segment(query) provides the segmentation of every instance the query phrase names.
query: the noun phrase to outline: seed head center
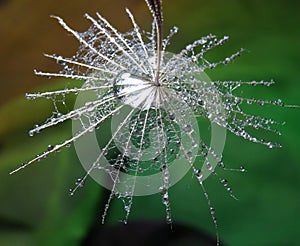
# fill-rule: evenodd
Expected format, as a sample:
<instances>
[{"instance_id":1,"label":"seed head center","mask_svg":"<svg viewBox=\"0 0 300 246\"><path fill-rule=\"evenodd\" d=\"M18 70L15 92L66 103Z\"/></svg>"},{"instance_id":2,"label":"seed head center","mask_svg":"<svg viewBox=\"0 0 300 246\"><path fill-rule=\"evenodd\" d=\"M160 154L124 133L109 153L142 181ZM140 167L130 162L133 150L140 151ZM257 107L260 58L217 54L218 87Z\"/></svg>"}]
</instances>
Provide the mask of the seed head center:
<instances>
[{"instance_id":1,"label":"seed head center","mask_svg":"<svg viewBox=\"0 0 300 246\"><path fill-rule=\"evenodd\" d=\"M162 89L161 84L153 82L150 77L145 77L133 74L127 72L123 72L118 75L114 82L113 87L115 95L122 103L129 105L134 108L148 109L151 108L159 108L161 104L161 99L160 92Z\"/></svg>"}]
</instances>

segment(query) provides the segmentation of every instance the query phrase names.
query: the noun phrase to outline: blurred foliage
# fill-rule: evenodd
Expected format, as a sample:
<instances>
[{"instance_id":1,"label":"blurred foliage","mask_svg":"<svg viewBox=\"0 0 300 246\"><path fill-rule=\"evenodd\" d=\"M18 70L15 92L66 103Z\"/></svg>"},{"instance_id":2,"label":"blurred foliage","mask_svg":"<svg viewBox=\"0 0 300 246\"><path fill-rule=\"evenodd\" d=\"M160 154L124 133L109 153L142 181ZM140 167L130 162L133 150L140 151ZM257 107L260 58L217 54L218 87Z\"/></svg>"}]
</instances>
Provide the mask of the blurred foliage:
<instances>
[{"instance_id":1,"label":"blurred foliage","mask_svg":"<svg viewBox=\"0 0 300 246\"><path fill-rule=\"evenodd\" d=\"M0 108L0 134L1 138L0 167L0 245L78 245L94 223L100 223L101 213L106 200L105 191L91 179L87 181L84 188L71 197L67 194L77 178L82 176L84 172L73 149L66 149L10 177L7 173L22 162L28 160L45 149L48 144L54 143L71 136L71 125L67 124L48 130L33 138L29 138L26 133L32 125L43 122L51 113L51 103L45 100L25 101L23 97L10 100ZM247 49L243 56L232 64L213 70L209 75L214 79L251 80L267 80L274 79L277 83L269 88L245 87L239 91L241 95L259 98L272 99L280 98L288 104L300 104L299 97L300 17L297 12L300 4L295 1L270 1L236 0L228 1L214 0L210 1L175 0L164 3L166 29L174 25L179 26L180 32L172 41L170 50L175 52L194 40L209 33L228 35L232 38L225 46L217 48L208 55L211 60L218 60L242 47ZM280 127L283 136L278 137L257 131L258 136L267 137L282 144L281 149L269 149L228 134L224 155L224 162L231 167L245 166L249 172L243 173L223 171L222 175L228 179L239 201L231 199L216 178L210 177L205 183L216 210L222 240L228 245L256 245L260 246L275 245L298 245L300 198L299 194L300 182L299 122L300 118L299 110L266 106L259 108L248 108L252 113L268 116L286 124ZM189 173L183 180L170 189L170 196L173 219L177 222L192 225L214 235L214 230L205 199L199 186ZM159 194L147 197L135 197L130 220L148 219L153 220L164 220L164 211ZM120 201L114 200L107 218L110 223L116 223L123 218L124 212ZM142 1L135 1L140 22L146 10ZM47 86L42 90L56 89L64 86L65 80ZM71 4L85 10L87 3L79 0ZM9 77L0 77L3 89L8 82ZM21 1L14 0L11 4L17 9ZM8 0L1 8L6 8L10 4ZM101 0L97 10L101 13ZM63 4L57 2L57 9ZM116 1L116 5L123 1ZM42 49L37 51L42 54Z\"/></svg>"}]
</instances>

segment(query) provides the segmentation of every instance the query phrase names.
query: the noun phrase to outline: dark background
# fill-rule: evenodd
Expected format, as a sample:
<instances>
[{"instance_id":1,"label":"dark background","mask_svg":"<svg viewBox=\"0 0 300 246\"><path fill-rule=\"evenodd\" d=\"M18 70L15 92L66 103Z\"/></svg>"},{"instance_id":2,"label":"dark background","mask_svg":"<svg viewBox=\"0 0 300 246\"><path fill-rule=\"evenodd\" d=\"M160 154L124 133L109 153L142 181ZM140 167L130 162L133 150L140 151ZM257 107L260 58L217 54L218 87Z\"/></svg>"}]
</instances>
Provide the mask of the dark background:
<instances>
[{"instance_id":1,"label":"dark background","mask_svg":"<svg viewBox=\"0 0 300 246\"><path fill-rule=\"evenodd\" d=\"M0 58L0 79L1 83L0 116L0 245L79 245L95 225L100 224L101 214L107 195L93 180L88 180L83 188L72 197L68 196L68 189L74 185L74 181L84 173L73 149L67 149L12 176L7 175L10 170L44 150L49 143L55 143L71 135L71 126L67 124L47 131L31 139L26 133L35 123L41 123L50 115L51 105L47 100L25 101L24 92L47 90L64 87L64 81L33 76L33 68L45 71L58 71L59 66L41 54L54 53L72 57L78 46L78 42L49 17L52 13L61 16L76 30L85 31L90 23L82 17L85 12L94 15L98 11L120 30L124 32L130 28L130 22L124 10L125 6L130 8L142 28L150 29L151 17L143 0L59 1L55 0L8 0L0 2L0 31L1 35ZM177 52L187 44L206 34L229 35L231 39L226 45L211 52L208 57L213 61L225 57L242 47L247 50L242 57L225 67L221 67L210 73L212 79L253 80L275 80L276 84L268 88L246 87L239 92L244 96L268 99L280 98L287 104L300 104L299 90L300 34L299 2L290 0L255 0L206 1L198 0L164 0L165 30L176 24L180 31L173 39L168 51ZM232 199L214 177L210 177L205 183L216 210L221 238L226 245L256 245L260 246L275 245L299 245L300 178L299 128L300 110L267 106L253 109L252 113L268 116L286 124L278 128L283 132L280 137L258 133L262 137L267 137L282 144L281 149L269 149L228 134L224 155L224 162L233 167L246 166L248 173L228 172L224 174L230 182L238 201ZM214 237L214 229L203 194L191 175L187 175L182 181L171 188L171 205L174 222L201 230ZM160 195L136 198L129 221L164 221L165 217ZM112 204L108 217L108 224L118 222L124 215L119 200ZM100 245L107 245L104 240ZM152 236L159 237L159 233Z\"/></svg>"}]
</instances>

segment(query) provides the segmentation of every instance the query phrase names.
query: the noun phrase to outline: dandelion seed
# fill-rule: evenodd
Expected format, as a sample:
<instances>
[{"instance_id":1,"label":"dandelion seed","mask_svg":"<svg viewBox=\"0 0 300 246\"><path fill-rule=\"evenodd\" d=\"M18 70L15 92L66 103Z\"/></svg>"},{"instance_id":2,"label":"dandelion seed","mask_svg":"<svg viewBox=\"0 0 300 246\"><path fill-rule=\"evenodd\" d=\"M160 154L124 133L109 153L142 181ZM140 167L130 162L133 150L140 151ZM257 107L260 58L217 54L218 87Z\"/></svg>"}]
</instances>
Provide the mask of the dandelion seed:
<instances>
[{"instance_id":1,"label":"dandelion seed","mask_svg":"<svg viewBox=\"0 0 300 246\"><path fill-rule=\"evenodd\" d=\"M81 44L75 56L70 58L54 55L44 55L63 66L63 70L57 73L34 71L38 76L59 77L85 81L81 88L67 88L59 91L26 94L27 99L47 98L53 101L55 108L54 115L43 124L37 125L29 132L30 137L46 129L72 119L73 125L73 136L63 142L47 146L45 151L10 173L15 172L69 146L73 143L82 164L87 172L85 176L76 180L75 188L70 189L71 196L83 185L89 175L111 191L101 219L104 224L113 197L121 199L124 205L125 216L124 223L127 223L131 211L134 195L148 195L159 192L166 211L166 221L172 224L171 209L171 198L167 190L178 181L191 169L203 191L217 234L217 244L219 244L218 227L214 209L203 182L211 174L216 176L220 183L231 196L235 198L227 180L219 175L217 169L232 170L242 172L247 170L242 166L236 169L227 168L222 160L222 152L227 131L255 143L259 143L271 148L281 146L248 133L248 128L261 129L280 134L276 127L278 123L274 120L248 114L241 109L241 105L249 104L268 105L297 108L298 106L286 105L280 100L272 101L235 96L234 91L241 86L270 86L274 81L212 81L206 76L205 71L230 62L240 56L243 49L218 62L210 62L205 59L205 53L217 46L222 46L228 39L228 35L218 39L214 34L206 36L188 45L178 54L173 54L166 51L168 45L172 36L178 32L178 27L173 28L164 40L162 31L162 1L146 0L154 19L151 33L141 30L130 11L126 9L134 29L122 34L97 12L97 20L89 15L84 15L91 23L91 27L86 32L80 33L72 29L59 17L53 16L65 30L73 35ZM111 119L111 139L100 149L94 133L102 122ZM212 125L212 138L210 146L200 137L197 118L207 119ZM57 104L65 105L65 97L69 94L77 95L75 107L67 113L62 113ZM86 142L94 155L86 158ZM220 128L222 133L214 137L213 128Z\"/></svg>"}]
</instances>

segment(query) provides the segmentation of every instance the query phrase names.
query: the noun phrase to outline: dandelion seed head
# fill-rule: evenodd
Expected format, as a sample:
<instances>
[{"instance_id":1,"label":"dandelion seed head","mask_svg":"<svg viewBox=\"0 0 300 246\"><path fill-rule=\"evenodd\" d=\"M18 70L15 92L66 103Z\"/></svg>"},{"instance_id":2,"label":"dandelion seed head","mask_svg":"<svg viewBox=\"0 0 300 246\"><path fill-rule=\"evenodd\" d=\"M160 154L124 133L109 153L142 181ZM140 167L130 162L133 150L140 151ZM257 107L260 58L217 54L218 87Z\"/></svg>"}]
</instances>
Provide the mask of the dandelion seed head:
<instances>
[{"instance_id":1,"label":"dandelion seed head","mask_svg":"<svg viewBox=\"0 0 300 246\"><path fill-rule=\"evenodd\" d=\"M73 136L63 142L46 146L46 151L20 166L13 173L52 154L73 143L80 161L87 172L83 177L76 180L75 185L70 191L71 195L83 186L88 175L112 192L105 207L102 222L104 222L112 199L116 197L123 201L126 223L130 213L134 196L148 195L160 192L166 212L166 221L172 223L170 199L168 189L177 182L190 170L198 181L207 200L214 225L218 228L214 209L202 182L210 175L215 175L228 193L235 198L227 180L218 174L218 169L246 172L244 165L237 169L225 167L222 156L227 131L255 143L263 144L270 148L279 147L280 145L250 134L249 128L260 129L280 134L276 128L278 124L275 120L250 114L242 110L243 105L254 104L258 106L272 105L276 106L297 107L284 104L280 99L273 101L235 96L236 89L242 86L270 86L274 81L211 81L205 72L221 65L225 65L239 57L244 50L240 50L218 62L209 62L205 57L206 53L215 47L224 45L228 40L228 36L219 38L211 34L203 37L186 46L180 53L174 54L166 51L172 37L179 31L175 26L166 38L160 40L161 32L160 27L162 20L161 1L146 1L155 19L150 32L141 30L130 11L126 9L134 29L122 34L97 12L97 19L87 14L84 17L91 22L91 26L87 31L80 33L70 28L62 18L53 16L65 30L73 35L80 42L78 52L69 58L54 54L45 56L56 61L63 69L57 73L35 71L36 75L65 78L84 81L81 87L72 87L57 91L26 94L27 99L45 98L52 101L55 109L52 116L43 124L36 125L29 132L30 137L45 129L62 123L68 120L72 120ZM105 143L100 143L96 136L97 129L107 120L111 120L111 138ZM198 126L198 118L206 119L211 125L211 140L208 144L202 139ZM64 100L70 94L76 94L75 107L69 111Z\"/></svg>"}]
</instances>

